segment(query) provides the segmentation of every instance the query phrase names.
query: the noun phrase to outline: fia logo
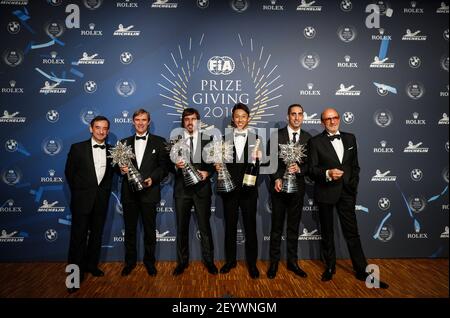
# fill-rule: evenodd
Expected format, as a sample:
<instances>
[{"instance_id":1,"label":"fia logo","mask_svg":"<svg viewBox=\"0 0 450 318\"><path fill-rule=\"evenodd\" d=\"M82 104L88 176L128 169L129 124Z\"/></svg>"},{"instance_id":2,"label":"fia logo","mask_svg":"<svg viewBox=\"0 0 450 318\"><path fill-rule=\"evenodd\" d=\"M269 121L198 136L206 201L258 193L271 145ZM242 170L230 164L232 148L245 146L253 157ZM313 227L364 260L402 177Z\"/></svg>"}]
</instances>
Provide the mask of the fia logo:
<instances>
[{"instance_id":1,"label":"fia logo","mask_svg":"<svg viewBox=\"0 0 450 318\"><path fill-rule=\"evenodd\" d=\"M226 56L212 56L208 61L207 66L210 73L214 75L230 75L235 69L235 64L234 60L230 57Z\"/></svg>"}]
</instances>

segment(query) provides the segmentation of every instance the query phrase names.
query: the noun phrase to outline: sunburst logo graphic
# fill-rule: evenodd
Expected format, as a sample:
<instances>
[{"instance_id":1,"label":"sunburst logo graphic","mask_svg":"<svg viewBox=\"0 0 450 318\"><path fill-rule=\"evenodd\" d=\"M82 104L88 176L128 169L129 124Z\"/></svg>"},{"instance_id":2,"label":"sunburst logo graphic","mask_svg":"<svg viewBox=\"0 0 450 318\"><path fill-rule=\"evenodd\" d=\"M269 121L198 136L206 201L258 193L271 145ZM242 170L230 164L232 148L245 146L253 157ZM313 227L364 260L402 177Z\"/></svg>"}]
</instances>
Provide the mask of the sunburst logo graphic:
<instances>
[{"instance_id":1,"label":"sunburst logo graphic","mask_svg":"<svg viewBox=\"0 0 450 318\"><path fill-rule=\"evenodd\" d=\"M255 126L268 123L267 118L274 115L270 110L279 106L278 101L282 95L281 90L284 86L278 71L278 65L274 63L274 59L271 54L266 52L264 46L256 43L253 38L245 39L238 33L236 37L237 50L231 51L236 53L221 52L220 48L215 47L214 54L208 54L206 37L203 33L198 41L190 37L187 45L178 44L175 50L169 53L169 61L163 64L161 79L158 85L162 90L159 95L163 98L162 106L168 109L167 115L174 118L173 123L180 123L183 110L189 107L193 107L199 110L203 121L202 128L213 127L219 123L224 123L223 119L231 117L231 110L236 103L243 103L248 105L251 111L250 115L251 119L250 126Z\"/></svg>"}]
</instances>

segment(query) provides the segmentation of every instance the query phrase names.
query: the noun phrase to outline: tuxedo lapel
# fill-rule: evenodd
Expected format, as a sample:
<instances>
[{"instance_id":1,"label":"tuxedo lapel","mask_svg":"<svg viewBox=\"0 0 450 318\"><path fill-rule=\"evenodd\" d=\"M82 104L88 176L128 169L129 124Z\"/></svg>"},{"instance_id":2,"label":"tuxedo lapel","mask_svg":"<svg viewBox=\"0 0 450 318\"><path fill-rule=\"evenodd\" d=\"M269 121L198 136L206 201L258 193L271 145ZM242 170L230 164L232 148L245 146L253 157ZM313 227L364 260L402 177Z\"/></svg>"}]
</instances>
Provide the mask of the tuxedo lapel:
<instances>
[{"instance_id":1,"label":"tuxedo lapel","mask_svg":"<svg viewBox=\"0 0 450 318\"><path fill-rule=\"evenodd\" d=\"M289 141L289 135L287 127L286 127L280 131L279 140L279 144L287 144Z\"/></svg>"},{"instance_id":2,"label":"tuxedo lapel","mask_svg":"<svg viewBox=\"0 0 450 318\"><path fill-rule=\"evenodd\" d=\"M89 168L90 166L88 173L90 176L95 178L96 181L97 179L93 155L93 151L91 143L91 140L88 140L85 145L86 149L87 157L88 162L89 160Z\"/></svg>"},{"instance_id":3,"label":"tuxedo lapel","mask_svg":"<svg viewBox=\"0 0 450 318\"><path fill-rule=\"evenodd\" d=\"M329 138L328 137L326 132L324 131L322 135L322 143L325 147L327 149L327 153L329 153L335 161L339 164L341 163L337 154Z\"/></svg>"},{"instance_id":4,"label":"tuxedo lapel","mask_svg":"<svg viewBox=\"0 0 450 318\"><path fill-rule=\"evenodd\" d=\"M300 138L299 140L300 144L307 144L307 137L304 131L302 129L300 132Z\"/></svg>"},{"instance_id":5,"label":"tuxedo lapel","mask_svg":"<svg viewBox=\"0 0 450 318\"><path fill-rule=\"evenodd\" d=\"M153 146L152 139L149 133L147 137L148 139L146 145L146 146L142 160L141 165L141 169L144 162L147 162L147 156L148 158L151 154L152 146Z\"/></svg>"},{"instance_id":6,"label":"tuxedo lapel","mask_svg":"<svg viewBox=\"0 0 450 318\"><path fill-rule=\"evenodd\" d=\"M341 133L344 150L344 153L342 163L343 163L348 159L349 153L348 149L350 144L346 134Z\"/></svg>"}]
</instances>

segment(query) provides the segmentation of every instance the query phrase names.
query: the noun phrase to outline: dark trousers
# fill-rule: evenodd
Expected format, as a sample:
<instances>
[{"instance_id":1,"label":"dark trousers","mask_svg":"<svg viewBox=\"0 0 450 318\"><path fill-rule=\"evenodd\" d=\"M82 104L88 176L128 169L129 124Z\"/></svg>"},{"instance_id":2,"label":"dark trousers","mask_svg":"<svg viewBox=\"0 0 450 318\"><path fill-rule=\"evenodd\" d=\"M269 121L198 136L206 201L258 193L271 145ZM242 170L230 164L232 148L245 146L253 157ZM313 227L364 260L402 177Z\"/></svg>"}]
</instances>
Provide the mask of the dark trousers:
<instances>
[{"instance_id":1,"label":"dark trousers","mask_svg":"<svg viewBox=\"0 0 450 318\"><path fill-rule=\"evenodd\" d=\"M68 260L69 264L75 264L79 266L81 271L96 269L98 266L100 256L103 231L107 213L107 204L104 199L99 199L97 198L91 211L88 214L73 212L72 213L69 253Z\"/></svg>"},{"instance_id":2,"label":"dark trousers","mask_svg":"<svg viewBox=\"0 0 450 318\"><path fill-rule=\"evenodd\" d=\"M129 202L123 203L123 210L125 229L125 261L126 265L135 265L137 261L137 232L138 218L141 216L144 232L144 256L143 261L145 265L155 265L156 231L156 203L144 203L136 201L134 202Z\"/></svg>"},{"instance_id":3,"label":"dark trousers","mask_svg":"<svg viewBox=\"0 0 450 318\"><path fill-rule=\"evenodd\" d=\"M194 206L197 219L198 228L200 233L201 248L203 260L206 262L213 262L214 256L214 250L210 223L211 209L211 196L199 197L195 194L175 198L177 229L177 262L187 264L189 261L189 226L191 215L191 210Z\"/></svg>"},{"instance_id":4,"label":"dark trousers","mask_svg":"<svg viewBox=\"0 0 450 318\"><path fill-rule=\"evenodd\" d=\"M326 266L330 268L334 269L336 264L336 255L334 242L333 213L334 207L336 207L344 237L346 241L353 266L353 269L357 272L364 272L367 265L367 262L362 249L357 225L357 221L355 211L355 206L356 200L355 196L349 194L348 195L344 189L339 200L335 205L318 202L322 241L322 251Z\"/></svg>"},{"instance_id":5,"label":"dark trousers","mask_svg":"<svg viewBox=\"0 0 450 318\"><path fill-rule=\"evenodd\" d=\"M255 265L258 254L258 248L256 228L257 196L256 190L249 192L241 190L223 194L222 196L224 208L225 228L225 248L226 262L236 262L237 228L239 212L239 208L241 209L245 235L245 244L246 260L249 265Z\"/></svg>"},{"instance_id":6,"label":"dark trousers","mask_svg":"<svg viewBox=\"0 0 450 318\"><path fill-rule=\"evenodd\" d=\"M270 258L271 262L278 262L280 259L280 250L281 240L285 219L287 219L286 226L287 259L288 262L296 262L298 258L297 254L298 248L299 225L301 219L303 204L304 191L298 191L300 192L290 194L286 193L272 193L271 197L272 201L271 229L270 238Z\"/></svg>"}]
</instances>

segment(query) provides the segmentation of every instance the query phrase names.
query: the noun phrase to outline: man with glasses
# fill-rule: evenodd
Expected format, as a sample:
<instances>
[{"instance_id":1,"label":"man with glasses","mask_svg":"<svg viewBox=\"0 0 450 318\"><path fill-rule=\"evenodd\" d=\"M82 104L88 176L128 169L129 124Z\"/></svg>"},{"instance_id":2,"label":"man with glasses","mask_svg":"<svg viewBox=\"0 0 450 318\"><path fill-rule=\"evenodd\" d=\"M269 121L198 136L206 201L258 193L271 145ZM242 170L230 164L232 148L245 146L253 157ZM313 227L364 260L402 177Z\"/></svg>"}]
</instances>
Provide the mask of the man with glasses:
<instances>
[{"instance_id":1,"label":"man with glasses","mask_svg":"<svg viewBox=\"0 0 450 318\"><path fill-rule=\"evenodd\" d=\"M333 220L333 211L335 206L339 217L342 231L348 247L355 275L358 280L366 281L369 274L366 272L367 262L363 252L358 231L355 210L360 167L358 161L356 137L352 134L339 131L340 119L339 113L334 108L326 108L321 115L321 120L325 130L320 134L309 140L309 160L310 176L315 180L314 197L318 205L322 239L322 250L326 268L322 276L322 281L330 281L335 272L336 260L336 255L334 243ZM388 288L387 284L377 280L375 284L382 288Z\"/></svg>"}]
</instances>

